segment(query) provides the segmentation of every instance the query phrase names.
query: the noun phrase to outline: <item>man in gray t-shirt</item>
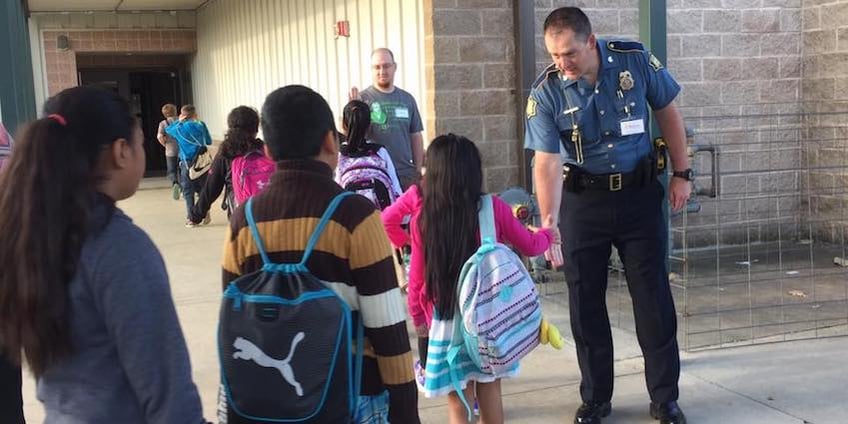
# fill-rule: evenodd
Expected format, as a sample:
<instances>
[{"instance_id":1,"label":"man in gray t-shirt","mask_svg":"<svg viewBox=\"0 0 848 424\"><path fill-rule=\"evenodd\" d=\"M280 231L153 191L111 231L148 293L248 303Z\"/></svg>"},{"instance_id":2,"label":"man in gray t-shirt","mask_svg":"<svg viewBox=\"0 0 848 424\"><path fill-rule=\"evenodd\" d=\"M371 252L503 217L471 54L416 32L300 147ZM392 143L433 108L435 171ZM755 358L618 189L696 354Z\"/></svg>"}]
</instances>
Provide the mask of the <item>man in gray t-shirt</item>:
<instances>
[{"instance_id":1,"label":"man in gray t-shirt","mask_svg":"<svg viewBox=\"0 0 848 424\"><path fill-rule=\"evenodd\" d=\"M412 95L394 85L394 77L397 67L392 52L386 48L378 48L372 54L372 66L373 84L361 92L353 86L350 93L350 99L360 99L371 106L371 126L368 140L385 146L391 157L404 191L419 178L424 155L421 117L415 100Z\"/></svg>"}]
</instances>

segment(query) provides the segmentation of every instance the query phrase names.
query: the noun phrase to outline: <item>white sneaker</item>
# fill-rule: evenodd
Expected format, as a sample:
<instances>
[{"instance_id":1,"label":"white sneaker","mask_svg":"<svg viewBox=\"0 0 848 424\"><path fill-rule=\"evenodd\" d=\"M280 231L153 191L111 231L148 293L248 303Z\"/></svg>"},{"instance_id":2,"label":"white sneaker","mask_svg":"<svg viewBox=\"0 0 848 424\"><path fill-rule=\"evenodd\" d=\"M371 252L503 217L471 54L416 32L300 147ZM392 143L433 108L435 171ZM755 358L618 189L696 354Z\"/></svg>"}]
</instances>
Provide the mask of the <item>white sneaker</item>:
<instances>
[{"instance_id":1,"label":"white sneaker","mask_svg":"<svg viewBox=\"0 0 848 424\"><path fill-rule=\"evenodd\" d=\"M194 228L198 225L194 223L190 220L187 220L185 224L185 227L188 228Z\"/></svg>"}]
</instances>

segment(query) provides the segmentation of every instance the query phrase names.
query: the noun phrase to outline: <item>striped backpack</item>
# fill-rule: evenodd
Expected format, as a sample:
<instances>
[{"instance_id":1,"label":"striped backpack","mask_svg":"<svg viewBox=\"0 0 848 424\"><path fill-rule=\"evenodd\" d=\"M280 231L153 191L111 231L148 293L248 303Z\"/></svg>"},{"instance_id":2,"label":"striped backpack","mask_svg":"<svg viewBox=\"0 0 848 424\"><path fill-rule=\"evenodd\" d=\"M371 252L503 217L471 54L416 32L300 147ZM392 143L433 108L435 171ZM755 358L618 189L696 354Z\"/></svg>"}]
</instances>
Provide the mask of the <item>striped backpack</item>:
<instances>
[{"instance_id":1,"label":"striped backpack","mask_svg":"<svg viewBox=\"0 0 848 424\"><path fill-rule=\"evenodd\" d=\"M497 242L495 229L493 208L491 195L483 195L479 217L481 245L473 256L466 261L460 273L458 304L461 322L457 324L460 329L466 351L474 364L485 374L499 375L514 368L518 362L540 343L541 308L534 282L520 258L509 247Z\"/></svg>"}]
</instances>

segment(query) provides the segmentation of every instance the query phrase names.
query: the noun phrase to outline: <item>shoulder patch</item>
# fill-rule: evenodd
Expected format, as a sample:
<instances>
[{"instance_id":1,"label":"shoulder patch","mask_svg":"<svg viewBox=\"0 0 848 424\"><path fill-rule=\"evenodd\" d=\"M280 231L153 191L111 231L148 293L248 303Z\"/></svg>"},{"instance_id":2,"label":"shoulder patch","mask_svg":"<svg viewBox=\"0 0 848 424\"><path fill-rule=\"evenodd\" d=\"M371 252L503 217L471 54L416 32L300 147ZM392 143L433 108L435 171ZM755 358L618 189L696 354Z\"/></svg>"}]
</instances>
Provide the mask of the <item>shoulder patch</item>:
<instances>
[{"instance_id":1,"label":"shoulder patch","mask_svg":"<svg viewBox=\"0 0 848 424\"><path fill-rule=\"evenodd\" d=\"M536 111L537 103L534 98L530 96L527 101L526 112L526 118L529 119L536 115Z\"/></svg>"},{"instance_id":2,"label":"shoulder patch","mask_svg":"<svg viewBox=\"0 0 848 424\"><path fill-rule=\"evenodd\" d=\"M552 63L545 68L537 77L531 87L533 89L537 88L540 84L547 80L552 73L557 73L559 72L555 64Z\"/></svg>"},{"instance_id":3,"label":"shoulder patch","mask_svg":"<svg viewBox=\"0 0 848 424\"><path fill-rule=\"evenodd\" d=\"M643 44L633 41L608 41L607 44L607 49L611 51L622 53L630 53L641 52L645 50Z\"/></svg>"},{"instance_id":4,"label":"shoulder patch","mask_svg":"<svg viewBox=\"0 0 848 424\"><path fill-rule=\"evenodd\" d=\"M658 58L656 58L653 54L649 54L649 63L650 65L654 70L656 72L662 69L663 69L663 65Z\"/></svg>"}]
</instances>

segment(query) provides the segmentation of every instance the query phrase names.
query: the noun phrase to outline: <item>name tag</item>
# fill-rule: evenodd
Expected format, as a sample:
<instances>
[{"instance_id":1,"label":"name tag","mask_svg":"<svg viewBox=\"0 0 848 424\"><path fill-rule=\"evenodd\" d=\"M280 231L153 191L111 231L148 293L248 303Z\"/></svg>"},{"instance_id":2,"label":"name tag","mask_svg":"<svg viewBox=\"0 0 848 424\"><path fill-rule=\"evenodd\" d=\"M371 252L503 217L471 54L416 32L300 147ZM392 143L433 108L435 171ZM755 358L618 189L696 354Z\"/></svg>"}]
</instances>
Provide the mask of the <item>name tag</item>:
<instances>
[{"instance_id":1,"label":"name tag","mask_svg":"<svg viewBox=\"0 0 848 424\"><path fill-rule=\"evenodd\" d=\"M641 134L645 132L643 119L635 119L637 120L621 121L621 132L622 136L626 136L630 135Z\"/></svg>"},{"instance_id":2,"label":"name tag","mask_svg":"<svg viewBox=\"0 0 848 424\"><path fill-rule=\"evenodd\" d=\"M409 110L406 108L396 108L394 112L395 112L396 119L397 118L409 119Z\"/></svg>"}]
</instances>

